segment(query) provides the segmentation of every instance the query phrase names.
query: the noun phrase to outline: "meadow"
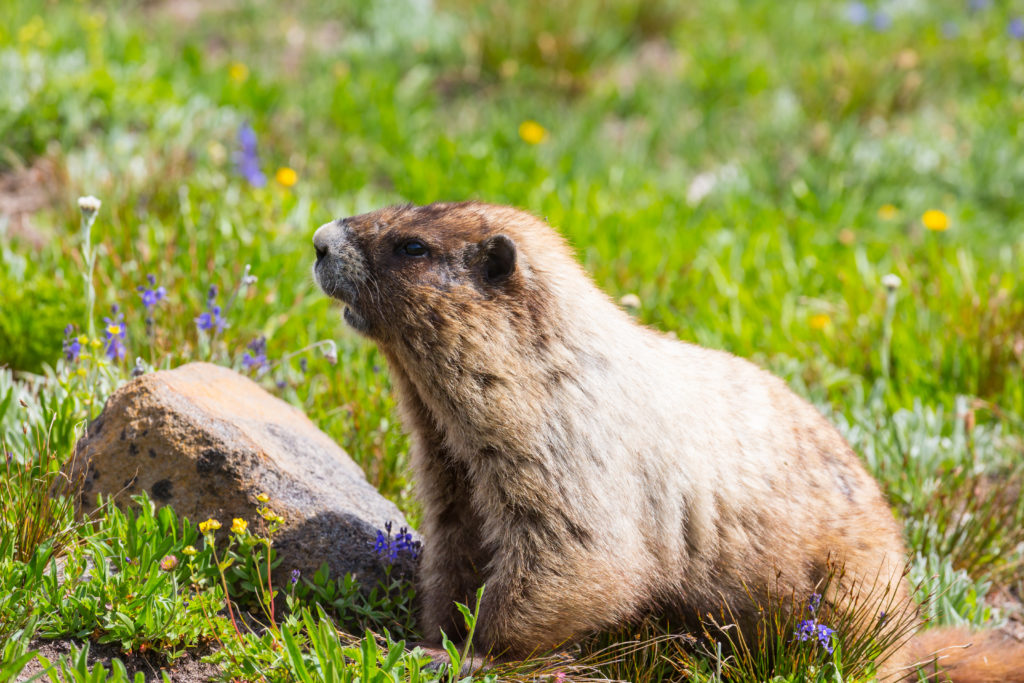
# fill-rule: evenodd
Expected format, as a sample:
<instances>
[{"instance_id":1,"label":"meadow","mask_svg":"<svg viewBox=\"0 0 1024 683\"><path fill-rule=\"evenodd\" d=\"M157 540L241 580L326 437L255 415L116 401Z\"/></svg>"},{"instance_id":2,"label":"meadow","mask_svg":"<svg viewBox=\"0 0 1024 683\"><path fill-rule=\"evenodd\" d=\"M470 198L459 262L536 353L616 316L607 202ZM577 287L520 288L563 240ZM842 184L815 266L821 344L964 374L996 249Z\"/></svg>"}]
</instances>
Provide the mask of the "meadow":
<instances>
[{"instance_id":1,"label":"meadow","mask_svg":"<svg viewBox=\"0 0 1024 683\"><path fill-rule=\"evenodd\" d=\"M76 519L74 484L58 475L85 424L131 375L205 359L240 370L304 411L351 454L374 484L416 523L417 508L385 363L371 344L350 332L310 278L313 230L324 222L391 203L475 199L518 206L544 218L566 236L597 283L644 323L694 342L748 357L783 377L835 421L879 481L906 530L911 574L932 623L1020 628L1024 513L1024 200L1024 4L981 0L776 1L495 0L357 0L325 3L5 0L0 33L0 437L5 458L0 495L0 681L37 667L43 680L123 681L141 657L153 667L207 664L222 680L458 680L457 668L436 671L400 644L416 639L410 586L389 584L366 596L346 577L298 577L272 600L260 578L272 549L272 526L234 532L231 548L213 548L210 529L141 498L133 508ZM879 648L855 649L838 627L834 641L799 640L784 622L763 649L782 648L769 672L761 658L635 633L590 657L542 659L503 674L504 678L670 680L870 680ZM36 653L56 638L76 645L44 667ZM84 645L111 655L93 664Z\"/></svg>"}]
</instances>

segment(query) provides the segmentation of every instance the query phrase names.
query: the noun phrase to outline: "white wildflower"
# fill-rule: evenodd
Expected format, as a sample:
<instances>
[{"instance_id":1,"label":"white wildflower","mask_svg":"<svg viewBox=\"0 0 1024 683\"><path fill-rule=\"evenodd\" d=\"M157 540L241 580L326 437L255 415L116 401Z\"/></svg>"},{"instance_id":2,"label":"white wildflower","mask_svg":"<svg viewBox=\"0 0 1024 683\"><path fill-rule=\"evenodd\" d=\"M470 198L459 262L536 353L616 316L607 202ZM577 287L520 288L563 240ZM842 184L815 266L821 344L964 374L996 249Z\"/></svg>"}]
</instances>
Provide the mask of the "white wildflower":
<instances>
[{"instance_id":1,"label":"white wildflower","mask_svg":"<svg viewBox=\"0 0 1024 683\"><path fill-rule=\"evenodd\" d=\"M890 273L882 276L881 282L886 289L891 292L899 288L901 284L901 279L895 274Z\"/></svg>"},{"instance_id":2,"label":"white wildflower","mask_svg":"<svg viewBox=\"0 0 1024 683\"><path fill-rule=\"evenodd\" d=\"M332 340L325 340L325 349L323 352L326 360L333 365L338 362L337 348L335 342Z\"/></svg>"},{"instance_id":3,"label":"white wildflower","mask_svg":"<svg viewBox=\"0 0 1024 683\"><path fill-rule=\"evenodd\" d=\"M628 293L620 298L619 303L624 307L632 309L638 309L642 306L642 302L638 295L634 293Z\"/></svg>"},{"instance_id":4,"label":"white wildflower","mask_svg":"<svg viewBox=\"0 0 1024 683\"><path fill-rule=\"evenodd\" d=\"M93 214L97 212L101 206L101 200L91 195L89 196L79 197L78 201L78 205L81 211L85 214Z\"/></svg>"}]
</instances>

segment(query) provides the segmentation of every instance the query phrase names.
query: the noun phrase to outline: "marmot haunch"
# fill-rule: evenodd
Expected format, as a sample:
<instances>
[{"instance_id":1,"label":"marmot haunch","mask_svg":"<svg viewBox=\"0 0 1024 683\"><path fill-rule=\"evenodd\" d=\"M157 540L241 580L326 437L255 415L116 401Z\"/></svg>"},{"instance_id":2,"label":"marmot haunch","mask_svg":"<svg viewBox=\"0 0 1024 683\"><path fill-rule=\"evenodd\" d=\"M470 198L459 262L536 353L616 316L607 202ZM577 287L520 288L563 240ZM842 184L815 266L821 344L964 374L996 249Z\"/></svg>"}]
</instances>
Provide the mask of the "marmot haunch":
<instances>
[{"instance_id":1,"label":"marmot haunch","mask_svg":"<svg viewBox=\"0 0 1024 683\"><path fill-rule=\"evenodd\" d=\"M422 507L421 628L427 637L460 632L463 623L453 603L470 603L477 588L486 583L475 643L484 651L522 657L594 632L630 623L655 609L687 615L719 613L724 602L741 625L757 619L757 587L778 586L809 597L826 575L830 558L843 563L847 579L891 582L901 601L908 601L902 533L876 483L832 424L778 378L731 354L683 343L637 324L592 283L563 239L541 220L513 208L469 202L387 208L327 224L316 230L314 277L325 293L345 304L345 321L378 345L388 362L404 424L411 434L414 475ZM1019 648L986 659L985 652L997 648L995 636L938 630L921 634L894 657L894 670L945 645L974 640L974 648L948 648L941 662L954 680L1024 680L1024 655Z\"/></svg>"}]
</instances>

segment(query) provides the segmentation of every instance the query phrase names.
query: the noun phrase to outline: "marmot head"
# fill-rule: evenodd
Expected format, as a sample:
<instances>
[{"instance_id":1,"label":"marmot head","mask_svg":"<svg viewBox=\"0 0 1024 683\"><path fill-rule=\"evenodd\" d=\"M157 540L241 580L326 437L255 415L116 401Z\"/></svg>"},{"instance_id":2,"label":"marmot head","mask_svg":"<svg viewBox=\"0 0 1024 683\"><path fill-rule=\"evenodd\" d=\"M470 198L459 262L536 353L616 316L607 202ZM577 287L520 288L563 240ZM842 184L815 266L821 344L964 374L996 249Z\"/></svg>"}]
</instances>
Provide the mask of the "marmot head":
<instances>
[{"instance_id":1,"label":"marmot head","mask_svg":"<svg viewBox=\"0 0 1024 683\"><path fill-rule=\"evenodd\" d=\"M537 230L536 223L553 236L553 232L532 216L512 209L470 202L384 208L367 214L337 220L320 227L312 238L317 255L313 270L315 280L327 295L345 304L344 318L353 328L381 343L413 337L428 339L456 325L462 317L474 316L476 323L502 316L522 293L529 290L530 269L518 247L516 235Z\"/></svg>"}]
</instances>

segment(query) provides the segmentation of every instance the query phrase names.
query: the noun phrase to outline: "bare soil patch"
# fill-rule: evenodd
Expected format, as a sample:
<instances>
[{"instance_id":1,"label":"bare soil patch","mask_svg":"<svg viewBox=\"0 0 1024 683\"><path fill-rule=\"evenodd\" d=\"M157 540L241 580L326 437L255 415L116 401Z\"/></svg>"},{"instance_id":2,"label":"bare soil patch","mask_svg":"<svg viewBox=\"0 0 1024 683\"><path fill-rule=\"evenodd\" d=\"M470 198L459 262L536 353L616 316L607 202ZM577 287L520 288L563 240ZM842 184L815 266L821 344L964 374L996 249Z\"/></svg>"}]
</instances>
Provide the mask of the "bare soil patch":
<instances>
[{"instance_id":1,"label":"bare soil patch","mask_svg":"<svg viewBox=\"0 0 1024 683\"><path fill-rule=\"evenodd\" d=\"M146 681L162 683L163 679L162 672L166 672L173 683L197 683L217 680L218 670L214 665L202 662L201 657L205 654L189 653L169 664L160 653L155 652L124 654L115 644L101 644L91 643L88 658L90 668L97 663L103 663L108 669L113 659L120 659L131 678L138 672L143 672ZM56 640L36 640L29 646L53 663L70 654L72 645L81 647L82 643L73 639L58 639ZM38 658L31 661L15 680L25 681L44 671L44 667Z\"/></svg>"},{"instance_id":2,"label":"bare soil patch","mask_svg":"<svg viewBox=\"0 0 1024 683\"><path fill-rule=\"evenodd\" d=\"M39 249L49 238L34 225L33 216L39 211L56 205L66 184L66 174L63 168L54 158L43 157L35 160L31 166L13 169L4 173L0 173L0 224L7 222L7 234Z\"/></svg>"}]
</instances>

